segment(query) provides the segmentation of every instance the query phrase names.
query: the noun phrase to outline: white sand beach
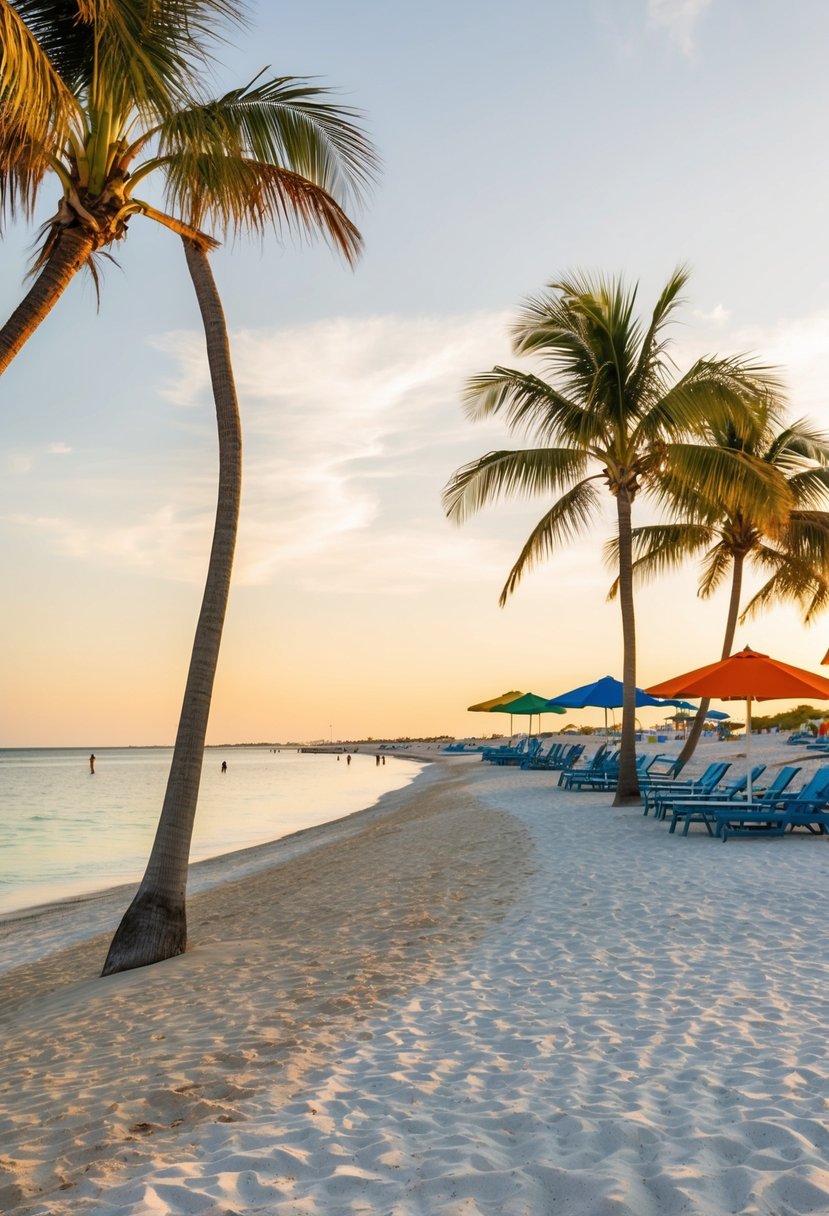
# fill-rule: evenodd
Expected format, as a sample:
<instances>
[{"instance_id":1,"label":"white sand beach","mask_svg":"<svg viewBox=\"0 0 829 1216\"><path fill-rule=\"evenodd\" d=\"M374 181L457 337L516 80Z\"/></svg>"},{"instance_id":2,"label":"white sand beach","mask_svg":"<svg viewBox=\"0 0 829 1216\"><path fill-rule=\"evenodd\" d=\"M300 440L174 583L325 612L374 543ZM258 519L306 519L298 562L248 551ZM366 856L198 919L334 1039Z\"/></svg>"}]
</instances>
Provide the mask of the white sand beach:
<instances>
[{"instance_id":1,"label":"white sand beach","mask_svg":"<svg viewBox=\"0 0 829 1216\"><path fill-rule=\"evenodd\" d=\"M0 1119L0 1211L17 1216L265 1215L524 1216L721 1216L724 1212L780 1216L829 1211L829 949L824 928L828 838L805 835L721 842L696 829L683 839L635 808L613 809L607 794L564 794L552 773L493 768L470 756L443 759L371 811L311 833L285 856L214 864L216 881L190 898L191 951L159 966L99 980L109 930L83 937L83 904L4 921L5 949L28 946L26 960L0 977L4 1057ZM821 760L769 735L752 741L752 756L769 764L800 763L808 776ZM702 744L695 769L716 753L740 766L744 744Z\"/></svg>"}]
</instances>

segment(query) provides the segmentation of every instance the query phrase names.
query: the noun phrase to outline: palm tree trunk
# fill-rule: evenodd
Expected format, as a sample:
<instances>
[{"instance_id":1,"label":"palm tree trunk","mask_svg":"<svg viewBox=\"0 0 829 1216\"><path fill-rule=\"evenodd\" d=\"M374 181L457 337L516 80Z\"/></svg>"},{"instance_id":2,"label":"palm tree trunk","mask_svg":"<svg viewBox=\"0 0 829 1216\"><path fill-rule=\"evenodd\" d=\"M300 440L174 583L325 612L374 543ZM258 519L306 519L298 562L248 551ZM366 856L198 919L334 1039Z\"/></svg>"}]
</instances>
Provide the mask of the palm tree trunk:
<instances>
[{"instance_id":1,"label":"palm tree trunk","mask_svg":"<svg viewBox=\"0 0 829 1216\"><path fill-rule=\"evenodd\" d=\"M94 238L81 228L67 228L62 231L52 254L24 298L0 331L0 375L5 370L25 343L49 313L74 277L88 259L94 248Z\"/></svg>"},{"instance_id":2,"label":"palm tree trunk","mask_svg":"<svg viewBox=\"0 0 829 1216\"><path fill-rule=\"evenodd\" d=\"M640 794L636 765L635 735L636 731L636 649L632 562L631 499L626 487L622 486L616 496L617 506L619 550L619 595L622 619L623 647L623 708L619 777L613 806L640 803Z\"/></svg>"},{"instance_id":3,"label":"palm tree trunk","mask_svg":"<svg viewBox=\"0 0 829 1216\"><path fill-rule=\"evenodd\" d=\"M734 554L729 608L721 657L723 659L728 658L732 651L739 611L745 554ZM678 759L679 766L683 767L694 753L710 706L710 699L703 699Z\"/></svg>"},{"instance_id":4,"label":"palm tree trunk","mask_svg":"<svg viewBox=\"0 0 829 1216\"><path fill-rule=\"evenodd\" d=\"M113 939L103 970L103 975L147 965L183 952L186 946L186 886L191 838L197 802L209 712L230 585L240 505L242 456L241 429L224 314L206 253L184 241L185 254L202 315L216 411L219 443L219 486L214 534L203 600L197 626L168 783L155 839L144 878Z\"/></svg>"}]
</instances>

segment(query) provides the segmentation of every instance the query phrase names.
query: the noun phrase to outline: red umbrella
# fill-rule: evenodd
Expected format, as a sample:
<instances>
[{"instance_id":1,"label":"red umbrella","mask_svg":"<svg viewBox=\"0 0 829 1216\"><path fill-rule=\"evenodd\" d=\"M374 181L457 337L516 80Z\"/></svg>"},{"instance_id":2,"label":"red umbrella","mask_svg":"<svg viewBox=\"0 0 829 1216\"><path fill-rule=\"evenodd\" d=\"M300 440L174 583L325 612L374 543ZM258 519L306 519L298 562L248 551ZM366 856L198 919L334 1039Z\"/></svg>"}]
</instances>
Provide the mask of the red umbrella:
<instances>
[{"instance_id":1,"label":"red umbrella","mask_svg":"<svg viewBox=\"0 0 829 1216\"><path fill-rule=\"evenodd\" d=\"M750 759L751 719L751 701L806 696L829 700L829 678L783 663L747 647L726 659L689 672L645 689L649 694L660 697L692 696L717 698L723 700L746 699L746 745L749 773L748 798L751 799Z\"/></svg>"}]
</instances>

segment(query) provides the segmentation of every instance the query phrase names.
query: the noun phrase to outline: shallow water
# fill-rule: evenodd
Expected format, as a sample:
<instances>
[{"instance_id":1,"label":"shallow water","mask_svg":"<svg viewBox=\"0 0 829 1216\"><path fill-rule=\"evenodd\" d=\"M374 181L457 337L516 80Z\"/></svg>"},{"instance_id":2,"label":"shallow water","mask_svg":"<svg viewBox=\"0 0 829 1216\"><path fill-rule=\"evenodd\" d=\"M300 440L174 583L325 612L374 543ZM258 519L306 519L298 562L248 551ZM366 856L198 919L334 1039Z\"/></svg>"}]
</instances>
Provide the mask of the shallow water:
<instances>
[{"instance_id":1,"label":"shallow water","mask_svg":"<svg viewBox=\"0 0 829 1216\"><path fill-rule=\"evenodd\" d=\"M148 857L164 794L173 749L164 748L100 749L94 776L89 773L89 753L74 749L0 750L0 913L141 878ZM352 754L352 764L331 754L304 754L293 749L273 750L267 747L210 748L205 755L191 854L192 862L270 841L373 805L385 792L406 786L424 766L388 756L386 764L376 765L373 755ZM228 773L221 773L222 760L228 764Z\"/></svg>"}]
</instances>

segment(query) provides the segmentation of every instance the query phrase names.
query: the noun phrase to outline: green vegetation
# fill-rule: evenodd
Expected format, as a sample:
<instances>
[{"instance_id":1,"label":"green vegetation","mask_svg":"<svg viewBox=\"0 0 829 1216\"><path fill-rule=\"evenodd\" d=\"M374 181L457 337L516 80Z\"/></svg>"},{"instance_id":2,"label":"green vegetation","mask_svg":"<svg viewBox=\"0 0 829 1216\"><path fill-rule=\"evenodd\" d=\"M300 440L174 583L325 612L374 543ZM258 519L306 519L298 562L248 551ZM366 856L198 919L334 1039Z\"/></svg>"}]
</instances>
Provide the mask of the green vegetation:
<instances>
[{"instance_id":1,"label":"green vegetation","mask_svg":"<svg viewBox=\"0 0 829 1216\"><path fill-rule=\"evenodd\" d=\"M752 730L757 731L765 730L776 727L780 730L796 730L810 722L818 722L829 718L829 710L816 708L812 706L803 704L795 708L771 715L752 715Z\"/></svg>"}]
</instances>

